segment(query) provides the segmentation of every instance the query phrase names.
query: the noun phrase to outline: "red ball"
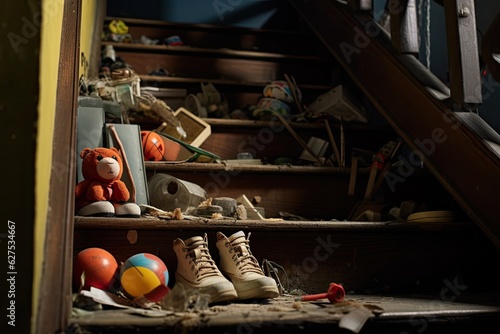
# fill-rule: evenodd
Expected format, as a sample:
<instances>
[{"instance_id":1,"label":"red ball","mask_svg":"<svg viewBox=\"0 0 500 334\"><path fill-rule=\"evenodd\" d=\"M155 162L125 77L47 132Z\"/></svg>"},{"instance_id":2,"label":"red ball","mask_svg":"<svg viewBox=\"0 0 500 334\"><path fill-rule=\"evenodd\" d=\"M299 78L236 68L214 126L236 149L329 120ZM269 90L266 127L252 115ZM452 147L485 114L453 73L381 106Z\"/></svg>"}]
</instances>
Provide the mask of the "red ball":
<instances>
[{"instance_id":1,"label":"red ball","mask_svg":"<svg viewBox=\"0 0 500 334\"><path fill-rule=\"evenodd\" d=\"M88 290L91 287L95 287L104 290L111 288L117 274L118 264L115 258L106 250L99 248L87 248L76 255L74 262L73 278L75 289L79 289L82 281L82 276L84 273L84 283L83 288Z\"/></svg>"}]
</instances>

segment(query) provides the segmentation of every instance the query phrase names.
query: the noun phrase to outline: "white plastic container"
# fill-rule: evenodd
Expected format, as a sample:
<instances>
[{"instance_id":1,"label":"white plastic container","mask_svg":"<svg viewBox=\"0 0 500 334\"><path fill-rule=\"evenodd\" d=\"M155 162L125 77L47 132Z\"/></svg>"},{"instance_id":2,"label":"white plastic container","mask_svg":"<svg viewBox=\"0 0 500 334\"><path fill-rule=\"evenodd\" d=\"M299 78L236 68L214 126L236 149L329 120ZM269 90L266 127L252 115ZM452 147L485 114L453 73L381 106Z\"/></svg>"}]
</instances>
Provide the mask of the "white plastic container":
<instances>
[{"instance_id":1,"label":"white plastic container","mask_svg":"<svg viewBox=\"0 0 500 334\"><path fill-rule=\"evenodd\" d=\"M207 195L204 189L194 183L176 178L170 175L162 173L158 173L151 177L148 182L148 187L150 198L150 204L153 206L166 211L173 211L178 207L183 213L192 208L196 208L201 202L207 199Z\"/></svg>"}]
</instances>

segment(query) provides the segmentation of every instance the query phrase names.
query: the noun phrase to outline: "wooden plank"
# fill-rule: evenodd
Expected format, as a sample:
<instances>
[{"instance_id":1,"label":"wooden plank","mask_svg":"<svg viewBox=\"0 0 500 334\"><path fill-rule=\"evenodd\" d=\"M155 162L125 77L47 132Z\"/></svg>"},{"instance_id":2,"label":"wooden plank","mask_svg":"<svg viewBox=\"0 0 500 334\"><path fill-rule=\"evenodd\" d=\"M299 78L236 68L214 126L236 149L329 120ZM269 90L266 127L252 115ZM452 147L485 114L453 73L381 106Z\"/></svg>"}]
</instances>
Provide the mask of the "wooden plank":
<instances>
[{"instance_id":1,"label":"wooden plank","mask_svg":"<svg viewBox=\"0 0 500 334\"><path fill-rule=\"evenodd\" d=\"M281 334L284 329L294 333L300 323L302 332L312 328L318 333L335 333L339 321L344 314L357 307L364 306L371 309L379 309L375 314L371 314L368 322L363 328L363 333L397 333L396 329L403 330L402 321L393 323L389 332L387 323L382 331L384 323L391 319L407 319L410 313L414 319L426 319L426 333L446 332L452 331L456 333L459 327L471 332L470 323L464 322L466 317L471 316L482 322L481 331L494 323L493 319L499 315L500 309L497 305L472 304L461 301L452 303L436 300L430 301L424 298L384 297L359 294L347 295L343 303L329 304L325 299L314 302L296 302L294 296L288 295L265 301L242 302L234 301L228 304L214 305L205 312L193 312L189 314L190 322L182 323L187 316L186 312L155 318L141 317L114 309L93 312L72 316L72 322L88 330L105 327L115 332L119 332L119 328L130 330L147 327L149 332L154 331L158 333L173 328L180 330L193 331L192 325L200 326L195 331L206 333L243 331L276 332L278 327ZM451 317L455 321L447 322ZM458 333L467 333L460 329ZM414 323L407 321L409 326Z\"/></svg>"},{"instance_id":2,"label":"wooden plank","mask_svg":"<svg viewBox=\"0 0 500 334\"><path fill-rule=\"evenodd\" d=\"M140 74L140 77L144 84L150 85L153 83L157 85L164 83L173 83L177 85L181 84L192 83L196 84L199 88L200 82L207 80L204 78L199 77L193 78L173 77L165 76L167 77ZM218 86L224 85L229 86L241 86L245 88L254 87L256 88L256 91L262 95L262 87L269 83L268 81L258 81L254 82L250 81L240 81L224 79L215 79L209 80L214 84ZM325 85L312 83L310 84L305 83L300 85L301 90L318 90L325 91L332 87L330 85ZM224 89L229 89L232 87L224 87ZM341 80L338 77L337 80Z\"/></svg>"},{"instance_id":3,"label":"wooden plank","mask_svg":"<svg viewBox=\"0 0 500 334\"><path fill-rule=\"evenodd\" d=\"M280 218L280 212L286 212L304 217L310 220L328 220L335 219L340 220L347 219L356 202L356 198L345 196L348 188L348 179L347 174L311 174L306 177L302 174L290 174L262 173L258 174L239 172L237 168L233 171L223 171L203 173L195 173L188 169L184 171L170 172L165 173L180 179L194 183L206 190L208 197L226 197L237 198L244 194L250 199L258 195L263 199L259 206L265 208L265 218Z\"/></svg>"},{"instance_id":4,"label":"wooden plank","mask_svg":"<svg viewBox=\"0 0 500 334\"><path fill-rule=\"evenodd\" d=\"M52 166L48 199L47 225L46 230L51 232L46 233L42 278L40 284L40 296L37 302L38 315L35 332L65 332L71 312L72 303L71 296L71 277L73 240L74 196L74 189L76 182L75 164L76 130L76 116L78 89L78 72L81 1L65 1L63 12L63 21L60 50L60 57L54 126Z\"/></svg>"},{"instance_id":5,"label":"wooden plank","mask_svg":"<svg viewBox=\"0 0 500 334\"><path fill-rule=\"evenodd\" d=\"M129 18L109 18L105 21L109 23L111 19L117 19L122 20L129 26L129 32L134 40L139 40L140 36L144 35L152 39L159 39L159 44L163 44L163 40L170 36L179 35L186 46L192 46L202 48L225 48L250 51L265 50L280 53L287 53L299 55L308 55L317 53L325 55L327 54L326 50L316 41L314 36L307 31L304 31L299 24L290 26L290 29L258 29L233 26L208 24L190 24L175 22L170 22L155 20L149 20ZM289 20L296 20L296 18L288 17ZM298 43L302 46L299 48L295 47Z\"/></svg>"},{"instance_id":6,"label":"wooden plank","mask_svg":"<svg viewBox=\"0 0 500 334\"><path fill-rule=\"evenodd\" d=\"M248 34L264 34L262 35L276 34L291 35L295 37L303 35L299 31L289 30L281 30L261 28L252 28L233 26L222 25L202 23L195 24L179 22L174 22L159 20L135 18L123 17L116 17L106 16L106 22L110 22L112 20L122 20L131 27L134 26L142 26L146 27L148 26L157 28L160 27L173 27L173 30L204 31L210 31L216 33L225 33L237 35Z\"/></svg>"},{"instance_id":7,"label":"wooden plank","mask_svg":"<svg viewBox=\"0 0 500 334\"><path fill-rule=\"evenodd\" d=\"M122 230L137 229L177 232L181 230L198 231L202 230L213 231L220 229L237 228L261 231L292 231L321 232L334 231L338 232L367 233L377 232L382 233L389 233L398 232L402 233L420 231L450 233L472 233L477 230L473 225L467 222L444 223L406 222L389 222L331 221L303 221L269 220L264 221L254 220L216 219L172 220L145 215L141 218L126 218L92 217L75 216L75 230L107 230L111 229Z\"/></svg>"},{"instance_id":8,"label":"wooden plank","mask_svg":"<svg viewBox=\"0 0 500 334\"><path fill-rule=\"evenodd\" d=\"M349 182L348 195L350 196L354 196L355 192L357 175L358 171L358 165L359 157L354 156L352 159L350 171L350 178Z\"/></svg>"},{"instance_id":9,"label":"wooden plank","mask_svg":"<svg viewBox=\"0 0 500 334\"><path fill-rule=\"evenodd\" d=\"M150 171L155 171L176 172L188 170L192 172L222 172L220 171L239 173L269 173L282 175L285 174L302 174L306 175L315 174L345 174L349 173L349 169L336 167L318 166L283 165L249 165L239 164L235 165L227 164L223 161L219 163L174 163L155 161L146 161L145 164L146 168ZM362 168L357 172L367 173L368 168Z\"/></svg>"},{"instance_id":10,"label":"wooden plank","mask_svg":"<svg viewBox=\"0 0 500 334\"><path fill-rule=\"evenodd\" d=\"M238 58L247 59L276 60L303 61L315 61L329 63L329 59L315 55L302 55L284 54L259 51L250 51L234 50L226 48L202 48L190 46L182 46L152 45L133 43L102 42L102 45L111 45L116 50L151 52L170 54L188 55L201 54L212 57L238 59Z\"/></svg>"},{"instance_id":11,"label":"wooden plank","mask_svg":"<svg viewBox=\"0 0 500 334\"><path fill-rule=\"evenodd\" d=\"M244 151L250 151L255 158L262 159L271 165L275 159L281 157L288 157L295 161L300 155L303 149L285 129L277 122L273 122L270 126L257 129L250 127L236 127L232 128L228 127L212 127L212 134L203 144L201 148L211 152L217 152L222 159L234 159L239 152ZM392 129L374 129L363 127L353 127L349 126L345 126L344 137L347 149L345 153L347 158L351 155L353 149L359 149L371 152L376 152L388 141L393 139L395 135ZM304 127L296 130L305 142L312 136L328 141L329 139L326 129L321 129ZM335 133L340 144L340 132L337 127ZM325 154L326 157L332 154L332 148L328 148Z\"/></svg>"},{"instance_id":12,"label":"wooden plank","mask_svg":"<svg viewBox=\"0 0 500 334\"><path fill-rule=\"evenodd\" d=\"M446 22L446 37L448 49L449 72L450 78L451 98L457 109L475 110L482 101L481 82L479 64L478 46L476 29L475 8L473 0L445 0L444 3Z\"/></svg>"},{"instance_id":13,"label":"wooden plank","mask_svg":"<svg viewBox=\"0 0 500 334\"><path fill-rule=\"evenodd\" d=\"M498 218L496 198L500 198L500 180L497 176L500 169L500 160L481 138L458 120L445 104L435 99L421 84L406 67L399 62L398 58L390 49L384 35L370 36L360 27L370 24L371 18L359 15L355 17L335 3L324 1L305 4L303 1L291 2L316 32L352 78L391 125L414 151L424 153L425 164L474 221L479 225L494 244L500 249L500 226ZM408 179L399 172L391 175L399 180L393 179L393 185L401 185L400 181ZM412 175L415 170L409 163L409 173L404 175ZM333 30L336 34L328 34Z\"/></svg>"},{"instance_id":14,"label":"wooden plank","mask_svg":"<svg viewBox=\"0 0 500 334\"><path fill-rule=\"evenodd\" d=\"M244 58L236 59L211 57L202 55L198 53L184 55L180 54L146 53L142 50L132 50L116 50L117 54L125 60L138 75L146 75L157 69L167 69L172 77L181 78L204 78L200 81L223 80L228 80L244 82L269 82L283 79L285 73L292 73L298 82L302 84L328 85L332 80L330 71L325 69L325 63L319 62L306 62L300 61L300 66L294 61L267 59ZM147 61L144 60L147 54Z\"/></svg>"}]
</instances>

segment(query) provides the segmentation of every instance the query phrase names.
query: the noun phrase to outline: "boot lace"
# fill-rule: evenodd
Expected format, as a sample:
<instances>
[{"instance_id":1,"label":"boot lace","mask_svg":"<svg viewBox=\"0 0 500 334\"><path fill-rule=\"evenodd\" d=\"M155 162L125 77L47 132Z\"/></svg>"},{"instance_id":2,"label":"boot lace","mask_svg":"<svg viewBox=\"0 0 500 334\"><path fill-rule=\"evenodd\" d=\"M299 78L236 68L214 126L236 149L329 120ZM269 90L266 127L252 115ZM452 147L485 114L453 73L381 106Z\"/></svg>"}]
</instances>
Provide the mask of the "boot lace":
<instances>
[{"instance_id":1,"label":"boot lace","mask_svg":"<svg viewBox=\"0 0 500 334\"><path fill-rule=\"evenodd\" d=\"M232 258L236 265L240 273L254 272L263 275L262 269L261 269L257 260L251 253L249 243L250 233L248 233L248 238L237 238L231 242L227 242L226 246L230 247L229 252L232 256Z\"/></svg>"},{"instance_id":2,"label":"boot lace","mask_svg":"<svg viewBox=\"0 0 500 334\"><path fill-rule=\"evenodd\" d=\"M206 240L202 241L198 241L190 245L185 247L186 257L190 257L191 270L195 270L195 275L197 279L203 279L210 276L218 276L218 269L209 252L207 242Z\"/></svg>"}]
</instances>

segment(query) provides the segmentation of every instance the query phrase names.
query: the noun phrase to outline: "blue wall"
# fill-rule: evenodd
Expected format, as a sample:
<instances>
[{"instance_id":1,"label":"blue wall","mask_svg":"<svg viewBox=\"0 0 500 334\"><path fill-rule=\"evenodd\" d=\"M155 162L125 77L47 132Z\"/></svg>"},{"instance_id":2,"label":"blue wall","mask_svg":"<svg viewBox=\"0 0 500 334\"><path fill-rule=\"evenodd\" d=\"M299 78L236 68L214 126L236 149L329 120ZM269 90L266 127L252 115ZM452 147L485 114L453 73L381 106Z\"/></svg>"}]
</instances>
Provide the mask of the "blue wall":
<instances>
[{"instance_id":1,"label":"blue wall","mask_svg":"<svg viewBox=\"0 0 500 334\"><path fill-rule=\"evenodd\" d=\"M139 2L135 0L107 0L107 16L132 17L147 19L153 19L177 22L213 24L238 26L252 28L277 28L277 24L283 28L294 28L291 24L295 20L286 20L287 16L292 15L296 15L291 9L285 0L150 0Z\"/></svg>"}]
</instances>

